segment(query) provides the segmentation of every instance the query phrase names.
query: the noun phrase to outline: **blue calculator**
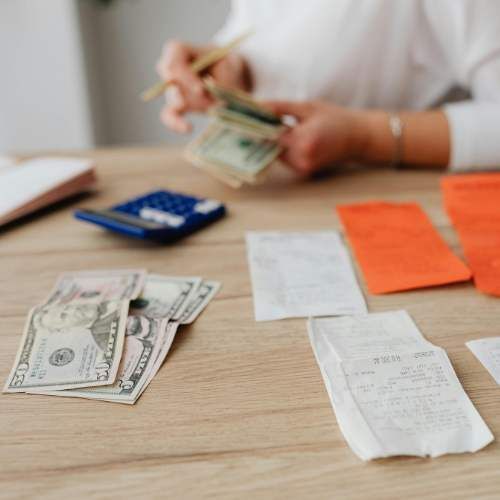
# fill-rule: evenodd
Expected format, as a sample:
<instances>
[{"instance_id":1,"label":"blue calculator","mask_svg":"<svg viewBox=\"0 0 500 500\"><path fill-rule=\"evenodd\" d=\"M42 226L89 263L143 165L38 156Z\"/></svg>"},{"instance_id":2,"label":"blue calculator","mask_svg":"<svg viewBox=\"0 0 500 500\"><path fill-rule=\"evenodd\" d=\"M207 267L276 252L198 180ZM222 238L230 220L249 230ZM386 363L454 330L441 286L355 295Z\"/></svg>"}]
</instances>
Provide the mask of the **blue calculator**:
<instances>
[{"instance_id":1,"label":"blue calculator","mask_svg":"<svg viewBox=\"0 0 500 500\"><path fill-rule=\"evenodd\" d=\"M184 237L214 222L224 216L226 212L225 206L221 202L210 199L204 199L164 190L158 190L127 201L107 209L77 209L74 214L76 218L92 223L107 229L127 236L164 242L172 242Z\"/></svg>"}]
</instances>

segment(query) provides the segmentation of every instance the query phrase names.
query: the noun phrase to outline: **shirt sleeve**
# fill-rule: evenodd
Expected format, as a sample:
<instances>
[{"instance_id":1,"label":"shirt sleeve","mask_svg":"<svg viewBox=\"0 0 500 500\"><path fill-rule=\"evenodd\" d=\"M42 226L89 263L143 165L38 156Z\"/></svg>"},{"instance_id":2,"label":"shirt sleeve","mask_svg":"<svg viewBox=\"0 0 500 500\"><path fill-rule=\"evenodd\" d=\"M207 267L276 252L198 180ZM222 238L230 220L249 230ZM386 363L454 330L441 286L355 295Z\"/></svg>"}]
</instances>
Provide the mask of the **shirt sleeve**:
<instances>
[{"instance_id":1,"label":"shirt sleeve","mask_svg":"<svg viewBox=\"0 0 500 500\"><path fill-rule=\"evenodd\" d=\"M444 110L450 126L451 148L450 169L454 171L471 170L480 170L500 168L500 2L487 0L463 0L453 5L451 20L456 27L456 36L452 38L454 45L452 62L457 81L463 87L469 89L472 96L472 100L445 105Z\"/></svg>"}]
</instances>

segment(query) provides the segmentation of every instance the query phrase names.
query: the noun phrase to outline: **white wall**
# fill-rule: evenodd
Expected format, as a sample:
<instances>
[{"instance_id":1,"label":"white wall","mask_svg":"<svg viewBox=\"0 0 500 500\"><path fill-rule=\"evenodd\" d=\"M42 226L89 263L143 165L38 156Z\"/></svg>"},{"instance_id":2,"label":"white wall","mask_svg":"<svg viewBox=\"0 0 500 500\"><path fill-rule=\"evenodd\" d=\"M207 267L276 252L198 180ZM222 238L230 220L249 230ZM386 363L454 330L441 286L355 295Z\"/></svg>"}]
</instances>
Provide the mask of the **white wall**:
<instances>
[{"instance_id":1,"label":"white wall","mask_svg":"<svg viewBox=\"0 0 500 500\"><path fill-rule=\"evenodd\" d=\"M200 43L207 41L224 21L230 0L116 0L108 7L100 7L98 0L0 0L0 59L2 63L0 83L0 151L28 151L48 149L70 149L112 144L169 143L186 140L166 131L157 118L162 101L145 104L137 98L140 91L157 80L154 68L164 40L174 37Z\"/></svg>"},{"instance_id":2,"label":"white wall","mask_svg":"<svg viewBox=\"0 0 500 500\"><path fill-rule=\"evenodd\" d=\"M84 67L80 43L76 6L73 0L1 0L0 5L0 56L1 66L0 89L0 151L23 151L59 148L83 148L92 146L94 141Z\"/></svg>"},{"instance_id":3,"label":"white wall","mask_svg":"<svg viewBox=\"0 0 500 500\"><path fill-rule=\"evenodd\" d=\"M107 144L176 142L182 139L178 136L167 132L157 119L162 99L145 104L138 97L139 93L158 79L154 67L166 39L174 37L197 43L207 42L224 21L229 5L229 0L116 0L107 8L95 8L95 3L88 0L80 0L81 14L88 47L94 67L91 77L100 79L94 87L93 95L101 123L98 136L99 142Z\"/></svg>"}]
</instances>

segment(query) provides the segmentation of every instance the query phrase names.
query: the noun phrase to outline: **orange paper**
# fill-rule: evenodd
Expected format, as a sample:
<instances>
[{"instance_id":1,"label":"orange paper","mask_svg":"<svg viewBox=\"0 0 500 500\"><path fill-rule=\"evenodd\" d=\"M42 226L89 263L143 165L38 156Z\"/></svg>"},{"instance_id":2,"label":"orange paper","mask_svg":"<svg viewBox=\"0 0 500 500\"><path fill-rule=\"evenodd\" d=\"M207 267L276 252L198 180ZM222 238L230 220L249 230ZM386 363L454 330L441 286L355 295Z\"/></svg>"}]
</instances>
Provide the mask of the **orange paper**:
<instances>
[{"instance_id":1,"label":"orange paper","mask_svg":"<svg viewBox=\"0 0 500 500\"><path fill-rule=\"evenodd\" d=\"M500 174L481 174L467 175L446 176L442 180L442 188L446 210L459 236L468 263L472 271L476 287L480 290L491 295L500 296Z\"/></svg>"},{"instance_id":2,"label":"orange paper","mask_svg":"<svg viewBox=\"0 0 500 500\"><path fill-rule=\"evenodd\" d=\"M375 294L386 293L439 285L469 280L471 276L470 270L459 258L455 256L434 228L426 215L416 203L400 203L370 202L359 204L338 206L337 209L364 275L369 291Z\"/></svg>"}]
</instances>

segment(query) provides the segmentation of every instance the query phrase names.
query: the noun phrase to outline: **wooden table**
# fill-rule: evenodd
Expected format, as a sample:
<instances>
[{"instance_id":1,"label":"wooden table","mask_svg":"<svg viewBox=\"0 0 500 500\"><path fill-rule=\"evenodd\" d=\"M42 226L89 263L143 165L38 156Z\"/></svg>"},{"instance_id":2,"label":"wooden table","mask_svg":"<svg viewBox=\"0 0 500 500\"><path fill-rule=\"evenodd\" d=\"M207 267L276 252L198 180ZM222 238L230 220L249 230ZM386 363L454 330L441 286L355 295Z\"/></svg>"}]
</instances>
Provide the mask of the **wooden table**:
<instances>
[{"instance_id":1,"label":"wooden table","mask_svg":"<svg viewBox=\"0 0 500 500\"><path fill-rule=\"evenodd\" d=\"M233 191L183 162L179 150L123 149L94 152L100 180L98 194L63 206L0 233L1 338L0 375L3 384L14 360L27 311L44 298L60 271L102 268L146 267L154 273L201 276L222 281L223 289L195 324L178 335L165 365L135 406L21 394L0 395L0 497L11 498L288 498L413 498L500 498L500 448L496 442L479 452L432 459L400 458L363 463L351 452L340 433L307 337L305 319L255 323L243 232L247 230L297 230L341 228L333 210L334 204L375 199L419 202L456 252L461 253L455 234L443 212L437 174L414 171L396 172L388 169L352 170L305 183L278 169L264 186ZM429 340L446 349L465 389L494 434L500 437L500 389L464 345L467 340L500 334L500 300L478 293L470 283L382 296L366 295L370 312L406 308ZM118 237L72 219L74 206L104 207L159 186L223 200L230 210L226 219L176 245L163 247Z\"/></svg>"}]
</instances>

